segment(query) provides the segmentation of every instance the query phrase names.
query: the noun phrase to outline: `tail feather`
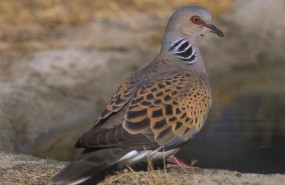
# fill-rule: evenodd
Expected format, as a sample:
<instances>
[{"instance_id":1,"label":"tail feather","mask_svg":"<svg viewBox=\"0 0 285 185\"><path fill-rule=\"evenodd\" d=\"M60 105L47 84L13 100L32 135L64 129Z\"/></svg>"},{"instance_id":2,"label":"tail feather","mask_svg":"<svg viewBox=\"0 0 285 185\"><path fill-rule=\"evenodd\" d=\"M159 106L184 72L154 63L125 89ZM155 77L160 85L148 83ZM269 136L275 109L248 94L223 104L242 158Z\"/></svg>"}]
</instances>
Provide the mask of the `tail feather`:
<instances>
[{"instance_id":1,"label":"tail feather","mask_svg":"<svg viewBox=\"0 0 285 185\"><path fill-rule=\"evenodd\" d=\"M83 182L89 179L99 173L123 161L124 161L124 156L133 150L125 148L110 148L108 149L104 149L97 151L84 154L80 156L80 158L75 161L71 163L55 176L54 176L52 180L56 183L65 184L73 184L71 185L79 184L83 184Z\"/></svg>"}]
</instances>

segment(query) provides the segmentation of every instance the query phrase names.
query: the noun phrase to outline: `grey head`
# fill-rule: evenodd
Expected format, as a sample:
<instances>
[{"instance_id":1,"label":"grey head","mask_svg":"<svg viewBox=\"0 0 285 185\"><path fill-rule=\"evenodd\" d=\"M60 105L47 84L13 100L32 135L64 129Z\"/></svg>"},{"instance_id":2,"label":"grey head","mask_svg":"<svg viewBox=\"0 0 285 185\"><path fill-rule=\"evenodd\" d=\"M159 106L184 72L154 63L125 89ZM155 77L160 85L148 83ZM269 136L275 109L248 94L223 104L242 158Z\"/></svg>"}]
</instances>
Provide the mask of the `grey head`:
<instances>
[{"instance_id":1,"label":"grey head","mask_svg":"<svg viewBox=\"0 0 285 185\"><path fill-rule=\"evenodd\" d=\"M189 64L195 63L195 49L197 40L201 38L206 34L211 32L216 34L221 37L224 37L223 32L216 27L212 23L212 18L210 14L206 9L199 6L188 6L177 9L170 18L166 27L165 33L161 49L161 51L166 50L170 51L186 63Z\"/></svg>"}]
</instances>

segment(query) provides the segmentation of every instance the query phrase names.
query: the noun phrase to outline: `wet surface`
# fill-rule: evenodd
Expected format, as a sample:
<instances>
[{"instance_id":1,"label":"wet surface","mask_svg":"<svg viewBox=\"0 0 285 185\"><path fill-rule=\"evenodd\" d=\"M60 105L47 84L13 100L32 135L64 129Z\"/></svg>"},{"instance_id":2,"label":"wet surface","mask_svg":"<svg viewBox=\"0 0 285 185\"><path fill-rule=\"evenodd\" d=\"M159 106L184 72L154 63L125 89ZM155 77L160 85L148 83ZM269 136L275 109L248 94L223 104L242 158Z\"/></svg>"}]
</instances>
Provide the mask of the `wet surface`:
<instances>
[{"instance_id":1,"label":"wet surface","mask_svg":"<svg viewBox=\"0 0 285 185\"><path fill-rule=\"evenodd\" d=\"M285 97L281 95L251 95L238 98L229 105L218 111L213 107L206 125L199 134L194 137L178 154L184 161L191 164L191 161L197 160L196 166L203 168L214 168L234 170L242 172L263 173L285 173Z\"/></svg>"}]
</instances>

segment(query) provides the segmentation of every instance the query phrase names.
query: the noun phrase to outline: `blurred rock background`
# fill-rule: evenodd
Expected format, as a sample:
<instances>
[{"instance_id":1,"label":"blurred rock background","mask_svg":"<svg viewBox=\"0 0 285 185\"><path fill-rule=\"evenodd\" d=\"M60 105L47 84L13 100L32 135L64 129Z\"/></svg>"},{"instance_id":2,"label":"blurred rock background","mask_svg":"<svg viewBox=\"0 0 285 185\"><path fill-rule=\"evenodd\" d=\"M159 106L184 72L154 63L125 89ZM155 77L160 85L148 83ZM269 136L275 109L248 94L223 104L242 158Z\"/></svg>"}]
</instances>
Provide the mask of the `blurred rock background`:
<instances>
[{"instance_id":1,"label":"blurred rock background","mask_svg":"<svg viewBox=\"0 0 285 185\"><path fill-rule=\"evenodd\" d=\"M221 39L209 34L200 43L201 48L214 93L214 103L207 125L183 150L180 154L186 161L198 160L197 166L267 173L274 172L285 173L284 149L285 139L285 87L284 83L285 55L285 23L282 19L285 15L285 2L281 0L272 1L268 0L181 0L177 1L123 0L94 1L58 0L40 1L36 0L22 1L1 0L0 6L0 150L5 152L24 153L61 160L71 160L80 152L73 149L73 145L79 136L91 127L96 118L120 83L124 78L148 64L158 53L166 22L175 9L183 5L197 4L208 8L213 15L215 24L225 32L225 38Z\"/></svg>"}]
</instances>

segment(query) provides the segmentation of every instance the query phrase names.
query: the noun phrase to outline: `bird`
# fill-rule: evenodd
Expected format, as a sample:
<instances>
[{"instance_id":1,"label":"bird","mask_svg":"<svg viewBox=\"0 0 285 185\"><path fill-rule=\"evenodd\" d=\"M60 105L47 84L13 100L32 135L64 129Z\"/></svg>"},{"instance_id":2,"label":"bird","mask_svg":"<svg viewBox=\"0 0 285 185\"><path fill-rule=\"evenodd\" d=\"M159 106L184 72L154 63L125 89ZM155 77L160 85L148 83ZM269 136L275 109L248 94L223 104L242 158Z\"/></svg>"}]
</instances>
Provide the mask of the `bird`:
<instances>
[{"instance_id":1,"label":"bird","mask_svg":"<svg viewBox=\"0 0 285 185\"><path fill-rule=\"evenodd\" d=\"M223 32L212 24L212 17L208 10L199 6L186 6L177 9L168 20L162 42L160 51L156 58L145 67L139 71L131 75L123 81L91 129L83 134L76 143L75 147L84 149L79 158L72 162L53 178L54 182L62 184L87 184L88 180L103 171L116 167L120 169L128 165L132 165L149 160L155 161L173 157L180 150L181 146L189 141L194 135L198 133L206 121L212 102L211 89L202 57L198 47L198 41L208 33L214 33L220 37L224 36Z\"/></svg>"}]
</instances>

